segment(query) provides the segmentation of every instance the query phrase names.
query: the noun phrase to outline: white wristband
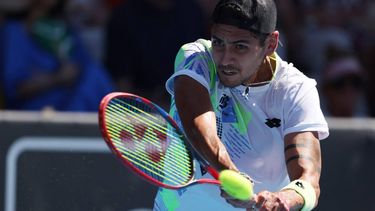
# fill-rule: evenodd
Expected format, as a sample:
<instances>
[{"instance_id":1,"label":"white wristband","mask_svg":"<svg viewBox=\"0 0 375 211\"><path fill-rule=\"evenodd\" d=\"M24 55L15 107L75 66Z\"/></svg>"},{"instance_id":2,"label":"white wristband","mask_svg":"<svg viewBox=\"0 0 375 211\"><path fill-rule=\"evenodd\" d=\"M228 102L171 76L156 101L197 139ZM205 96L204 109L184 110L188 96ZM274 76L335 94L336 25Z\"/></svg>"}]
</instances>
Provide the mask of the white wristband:
<instances>
[{"instance_id":1,"label":"white wristband","mask_svg":"<svg viewBox=\"0 0 375 211\"><path fill-rule=\"evenodd\" d=\"M282 188L282 190L289 189L295 190L297 193L301 195L304 200L304 205L301 211L308 211L312 210L315 206L316 202L316 195L315 190L310 183L307 182L299 179L300 180L295 180L288 184L286 187Z\"/></svg>"}]
</instances>

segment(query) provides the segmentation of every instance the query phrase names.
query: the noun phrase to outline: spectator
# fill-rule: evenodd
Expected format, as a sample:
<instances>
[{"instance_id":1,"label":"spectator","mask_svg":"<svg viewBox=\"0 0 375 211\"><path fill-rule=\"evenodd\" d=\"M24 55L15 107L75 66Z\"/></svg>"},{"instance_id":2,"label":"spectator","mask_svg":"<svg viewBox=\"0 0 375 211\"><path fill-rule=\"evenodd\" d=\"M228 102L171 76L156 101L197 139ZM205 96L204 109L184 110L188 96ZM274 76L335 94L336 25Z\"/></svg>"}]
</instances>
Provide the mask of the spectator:
<instances>
[{"instance_id":1,"label":"spectator","mask_svg":"<svg viewBox=\"0 0 375 211\"><path fill-rule=\"evenodd\" d=\"M67 6L67 17L71 26L72 24L79 34L85 46L88 50L91 56L95 59L99 61L104 61L103 57L105 46L104 33L106 21L108 15L109 9L103 0L70 0Z\"/></svg>"},{"instance_id":2,"label":"spectator","mask_svg":"<svg viewBox=\"0 0 375 211\"><path fill-rule=\"evenodd\" d=\"M372 82L368 84L367 93L367 102L369 110L370 115L371 117L375 117L375 83L373 83L374 80L375 82L375 71L373 71L373 69L375 65L375 59L374 61L375 55L375 41L374 36L375 38L375 32L373 35L373 43L367 47L369 48L362 52L365 68L367 71L368 81Z\"/></svg>"},{"instance_id":3,"label":"spectator","mask_svg":"<svg viewBox=\"0 0 375 211\"><path fill-rule=\"evenodd\" d=\"M329 47L334 45L339 48L345 48L351 50L355 49L353 38L353 29L357 24L352 21L359 17L357 11L363 12L364 10L359 8L365 5L366 0L358 0L354 1L340 0L319 1L303 0L288 0L279 2L278 7L280 8L281 32L287 32L286 37L288 56L298 66L302 66L302 71L309 76L319 80L325 63L326 63L325 52Z\"/></svg>"},{"instance_id":4,"label":"spectator","mask_svg":"<svg viewBox=\"0 0 375 211\"><path fill-rule=\"evenodd\" d=\"M0 81L3 81L2 77L3 75L3 51L1 49L3 49L4 43L3 35L3 31L4 15L0 12ZM3 109L4 107L4 93L3 86L0 86L0 109Z\"/></svg>"},{"instance_id":5,"label":"spectator","mask_svg":"<svg viewBox=\"0 0 375 211\"><path fill-rule=\"evenodd\" d=\"M25 9L29 3L31 1L27 0L1 0L0 3L0 13L4 13L1 15L3 15L6 13L16 13L20 11Z\"/></svg>"},{"instance_id":6,"label":"spectator","mask_svg":"<svg viewBox=\"0 0 375 211\"><path fill-rule=\"evenodd\" d=\"M164 82L173 71L173 59L180 46L184 43L194 41L203 35L205 31L203 16L199 11L202 11L194 1L178 0L127 0L120 6L116 8L111 15L108 25L107 37L106 41L107 45L106 62L111 73L116 82L117 90L131 92L149 98L166 109L169 107L169 97L164 88Z\"/></svg>"},{"instance_id":7,"label":"spectator","mask_svg":"<svg viewBox=\"0 0 375 211\"><path fill-rule=\"evenodd\" d=\"M107 6L111 9L112 9L120 5L127 0L104 0Z\"/></svg>"},{"instance_id":8,"label":"spectator","mask_svg":"<svg viewBox=\"0 0 375 211\"><path fill-rule=\"evenodd\" d=\"M326 20L331 18L331 14L327 17L331 10L321 6L319 12L315 14L316 16L308 18L304 28L302 32L303 37L302 45L299 46L303 48L297 52L302 52L302 49L308 49L301 55L302 63L306 65L307 69L308 75L319 80L322 74L321 70L326 62L325 53L329 47L333 46L339 48L352 49L353 47L352 42L349 31L344 30L342 23L338 17L340 16L338 11L335 17L329 21Z\"/></svg>"},{"instance_id":9,"label":"spectator","mask_svg":"<svg viewBox=\"0 0 375 211\"><path fill-rule=\"evenodd\" d=\"M329 60L323 73L322 83L323 105L324 113L329 116L342 117L350 117L367 116L367 111L364 100L365 82L364 71L359 61L355 56L346 53L342 54L336 52L334 56Z\"/></svg>"},{"instance_id":10,"label":"spectator","mask_svg":"<svg viewBox=\"0 0 375 211\"><path fill-rule=\"evenodd\" d=\"M27 6L28 2L28 0L1 0L0 3L0 82L4 82L3 81L4 67L4 55L3 57L4 52L3 50L5 42L4 37L4 28L6 17L7 15L17 13L22 10ZM4 109L5 108L4 95L4 84L0 83L0 109Z\"/></svg>"},{"instance_id":11,"label":"spectator","mask_svg":"<svg viewBox=\"0 0 375 211\"><path fill-rule=\"evenodd\" d=\"M355 41L356 45L356 49L363 64L366 71L367 69L366 75L369 81L375 81L375 71L373 71L375 64L375 23L375 1L368 1L367 4L363 4L361 8L358 9L358 14L353 21L353 23L356 27ZM375 83L369 83L367 91L367 99L369 111L371 117L375 117Z\"/></svg>"},{"instance_id":12,"label":"spectator","mask_svg":"<svg viewBox=\"0 0 375 211\"><path fill-rule=\"evenodd\" d=\"M6 40L4 47L4 73L3 82L5 86L6 109L29 110L40 110L46 107L51 107L54 109L64 111L96 111L99 103L102 97L109 92L113 90L111 82L101 65L90 58L77 35L69 26L65 20L63 14L65 0L31 0L26 13L20 20L9 20L5 23L4 30L4 40Z\"/></svg>"},{"instance_id":13,"label":"spectator","mask_svg":"<svg viewBox=\"0 0 375 211\"><path fill-rule=\"evenodd\" d=\"M200 5L205 23L205 31L203 37L204 38L209 39L210 37L210 31L211 19L211 15L214 9L214 7L218 2L220 0L197 0L197 3Z\"/></svg>"}]
</instances>

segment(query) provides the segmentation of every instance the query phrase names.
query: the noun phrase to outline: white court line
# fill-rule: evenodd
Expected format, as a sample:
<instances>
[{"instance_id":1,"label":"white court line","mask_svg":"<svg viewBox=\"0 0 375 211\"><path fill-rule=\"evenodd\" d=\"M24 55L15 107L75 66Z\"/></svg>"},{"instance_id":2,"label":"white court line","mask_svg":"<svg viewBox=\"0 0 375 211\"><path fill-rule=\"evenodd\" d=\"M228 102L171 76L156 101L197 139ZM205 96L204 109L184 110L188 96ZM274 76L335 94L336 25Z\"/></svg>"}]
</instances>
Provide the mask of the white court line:
<instances>
[{"instance_id":1,"label":"white court line","mask_svg":"<svg viewBox=\"0 0 375 211\"><path fill-rule=\"evenodd\" d=\"M28 151L49 152L56 152L77 153L81 152L96 153L110 153L110 151L102 139L98 138L65 137L23 137L18 139L10 146L6 156L6 163L5 186L5 198L4 203L5 211L16 211L16 202L17 168L17 163L19 156L23 153Z\"/></svg>"}]
</instances>

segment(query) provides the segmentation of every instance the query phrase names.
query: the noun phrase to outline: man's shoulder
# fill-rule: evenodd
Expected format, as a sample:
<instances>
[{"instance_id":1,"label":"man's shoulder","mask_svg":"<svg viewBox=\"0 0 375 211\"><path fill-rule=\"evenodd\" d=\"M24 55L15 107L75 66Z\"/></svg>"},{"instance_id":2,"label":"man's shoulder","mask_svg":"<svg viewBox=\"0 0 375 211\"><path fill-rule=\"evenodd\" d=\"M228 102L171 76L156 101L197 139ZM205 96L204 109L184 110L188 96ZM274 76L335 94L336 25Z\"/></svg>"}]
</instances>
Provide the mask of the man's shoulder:
<instances>
[{"instance_id":1,"label":"man's shoulder","mask_svg":"<svg viewBox=\"0 0 375 211\"><path fill-rule=\"evenodd\" d=\"M307 81L311 82L315 81L314 79L310 78L307 76L301 71L291 63L289 63L279 58L278 67L279 65L278 70L276 74L276 78L277 78L279 82L282 82L289 86L293 86L297 84L301 84L306 82Z\"/></svg>"},{"instance_id":2,"label":"man's shoulder","mask_svg":"<svg viewBox=\"0 0 375 211\"><path fill-rule=\"evenodd\" d=\"M211 49L211 41L202 39L197 40L197 41L185 44L181 47L176 57L175 62L175 67L179 65L183 62L184 64L194 62L211 64L212 62Z\"/></svg>"},{"instance_id":3,"label":"man's shoulder","mask_svg":"<svg viewBox=\"0 0 375 211\"><path fill-rule=\"evenodd\" d=\"M316 87L316 81L313 79L308 77L291 63L289 63L280 59L278 64L279 66L276 74L275 81L273 84L273 90L283 94L281 95L287 95L291 97L298 95L302 95L312 89Z\"/></svg>"},{"instance_id":4,"label":"man's shoulder","mask_svg":"<svg viewBox=\"0 0 375 211\"><path fill-rule=\"evenodd\" d=\"M186 51L206 52L209 53L211 50L211 40L201 39L196 40L196 41L184 44L181 48L181 50Z\"/></svg>"}]
</instances>

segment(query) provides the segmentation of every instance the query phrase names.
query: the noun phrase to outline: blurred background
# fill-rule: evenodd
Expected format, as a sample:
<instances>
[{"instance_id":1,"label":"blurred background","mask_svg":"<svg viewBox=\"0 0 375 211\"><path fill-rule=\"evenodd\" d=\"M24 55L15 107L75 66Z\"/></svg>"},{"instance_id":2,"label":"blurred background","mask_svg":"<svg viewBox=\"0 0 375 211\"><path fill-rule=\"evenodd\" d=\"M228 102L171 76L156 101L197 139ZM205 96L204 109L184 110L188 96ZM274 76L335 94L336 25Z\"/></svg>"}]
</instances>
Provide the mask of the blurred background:
<instances>
[{"instance_id":1,"label":"blurred background","mask_svg":"<svg viewBox=\"0 0 375 211\"><path fill-rule=\"evenodd\" d=\"M7 211L24 210L146 210L151 208L155 189L132 175L113 158L102 141L97 124L97 108L102 97L111 91L125 91L147 97L168 110L169 98L164 87L165 80L173 73L174 57L182 44L201 38L209 39L210 15L218 0L0 0L0 127L1 141L0 190L0 207ZM316 210L359 210L374 210L375 188L373 184L375 155L375 82L375 73L372 69L375 65L375 0L276 0L278 8L278 26L281 42L277 51L282 58L294 64L297 68L308 76L316 79L321 99L321 106L330 126L331 136L322 142L323 161L321 202Z\"/></svg>"}]
</instances>

